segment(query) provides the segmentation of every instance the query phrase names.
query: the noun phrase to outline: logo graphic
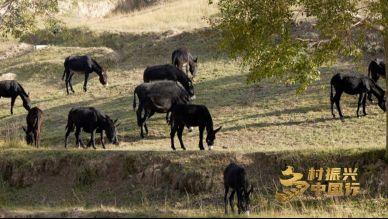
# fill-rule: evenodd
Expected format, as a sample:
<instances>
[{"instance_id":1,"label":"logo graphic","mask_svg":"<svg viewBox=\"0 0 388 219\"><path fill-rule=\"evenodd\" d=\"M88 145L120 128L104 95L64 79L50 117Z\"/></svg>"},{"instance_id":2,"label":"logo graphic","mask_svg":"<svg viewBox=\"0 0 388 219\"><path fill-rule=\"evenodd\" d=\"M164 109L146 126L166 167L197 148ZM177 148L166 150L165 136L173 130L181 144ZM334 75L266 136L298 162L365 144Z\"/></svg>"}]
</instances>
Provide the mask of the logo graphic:
<instances>
[{"instance_id":1,"label":"logo graphic","mask_svg":"<svg viewBox=\"0 0 388 219\"><path fill-rule=\"evenodd\" d=\"M360 193L360 184L357 180L358 172L358 168L326 168L324 171L324 168L309 168L307 176L307 181L303 181L303 174L295 172L293 166L287 166L287 170L281 171L283 178L280 177L280 184L284 187L282 192L276 192L275 197L279 202L287 202L298 196L303 195L310 187L310 191L317 197L325 195L332 196L354 196Z\"/></svg>"}]
</instances>

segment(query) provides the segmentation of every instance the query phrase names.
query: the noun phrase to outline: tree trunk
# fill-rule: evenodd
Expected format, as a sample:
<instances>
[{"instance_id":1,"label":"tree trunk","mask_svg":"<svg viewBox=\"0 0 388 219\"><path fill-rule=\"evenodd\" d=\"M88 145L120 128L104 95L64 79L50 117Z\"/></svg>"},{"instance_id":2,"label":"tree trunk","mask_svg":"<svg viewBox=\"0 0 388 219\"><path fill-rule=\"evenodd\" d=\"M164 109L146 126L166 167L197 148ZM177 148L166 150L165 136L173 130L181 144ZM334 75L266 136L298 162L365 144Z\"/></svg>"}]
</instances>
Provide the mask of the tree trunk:
<instances>
[{"instance_id":1,"label":"tree trunk","mask_svg":"<svg viewBox=\"0 0 388 219\"><path fill-rule=\"evenodd\" d=\"M388 28L386 25L384 32L384 50L385 58L384 62L387 67L388 65ZM388 132L387 134L388 126L388 113L385 113L386 118L385 129L385 133L386 137L385 142L385 159L388 163ZM388 78L386 75L385 77L385 98L387 98L388 94ZM388 101L386 101L385 104L388 110ZM388 17L387 11L384 13L386 18L387 17Z\"/></svg>"},{"instance_id":2,"label":"tree trunk","mask_svg":"<svg viewBox=\"0 0 388 219\"><path fill-rule=\"evenodd\" d=\"M384 50L385 58L384 62L387 67L388 65L388 28L386 25L384 33ZM388 163L388 136L387 132L388 122L388 113L385 113L386 118L385 129L385 133L386 137L385 142L385 159ZM386 75L385 77L385 98L387 98L388 94L388 78ZM385 104L388 110L388 101L386 101ZM388 16L386 11L385 15Z\"/></svg>"},{"instance_id":3,"label":"tree trunk","mask_svg":"<svg viewBox=\"0 0 388 219\"><path fill-rule=\"evenodd\" d=\"M382 21L384 28L383 32L384 44L384 48L385 64L388 65L388 2L385 0L380 0L382 11ZM388 163L388 136L387 132L388 128L388 113L386 113L386 146L385 159ZM388 78L386 75L386 89L384 90L388 91L387 89L388 87ZM386 102L386 105L388 109L388 102Z\"/></svg>"}]
</instances>

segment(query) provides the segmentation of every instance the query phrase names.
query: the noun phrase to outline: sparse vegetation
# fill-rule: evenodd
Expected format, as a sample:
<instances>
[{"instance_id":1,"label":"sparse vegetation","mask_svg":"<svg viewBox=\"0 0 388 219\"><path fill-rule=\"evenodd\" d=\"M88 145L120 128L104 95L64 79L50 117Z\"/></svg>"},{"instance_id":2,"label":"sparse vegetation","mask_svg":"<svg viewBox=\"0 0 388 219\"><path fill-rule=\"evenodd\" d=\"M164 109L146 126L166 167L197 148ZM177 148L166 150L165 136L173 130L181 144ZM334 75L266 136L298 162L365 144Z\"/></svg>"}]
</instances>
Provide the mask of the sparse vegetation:
<instances>
[{"instance_id":1,"label":"sparse vegetation","mask_svg":"<svg viewBox=\"0 0 388 219\"><path fill-rule=\"evenodd\" d=\"M387 189L383 173L388 165L382 161L386 142L386 125L385 116L375 104L367 104L368 116L359 118L355 116L357 98L345 95L341 103L346 117L344 122L332 119L329 107L329 80L333 73L354 71L366 74L368 63L371 57L383 57L380 49L366 56L363 61L355 63L350 60L340 60L331 67L321 67L322 79L313 83L304 94L296 96L297 86L281 86L268 79L265 84L251 85L246 84L248 71L219 51L217 45L220 35L218 31L211 28L204 18L218 12L215 5L208 6L208 0L195 0L181 1L171 0L156 4L135 12L109 15L103 18L83 18L60 16L63 25L56 35L44 29L23 37L20 41L32 44L49 44L47 48L39 50L19 48L14 40L10 43L4 40L0 42L0 75L12 73L30 94L33 105L39 106L45 113L41 149L36 149L25 145L21 128L25 123L26 113L19 98L16 102L13 116L9 115L9 99L0 99L0 207L0 215L43 216L149 216L153 217L166 216L223 216L221 175L224 167L231 161L236 161L248 167L253 182L257 183L261 189L253 198L255 216L363 217L387 217ZM171 51L180 46L187 46L195 56L199 56L199 69L195 84L197 98L194 103L207 104L216 125L224 126L216 139L215 151L198 151L198 129L191 133L184 132L188 152L172 152L170 147L169 130L163 115L157 115L149 121L150 136L141 141L132 106L133 88L142 82L142 73L147 66L170 62ZM364 165L365 183L361 185L366 193L359 197L338 199L329 198L315 199L307 196L288 204L279 204L274 197L280 171L285 163L290 163L303 170L314 164L331 165ZM120 146L107 145L107 150L76 149L72 134L68 150L63 149L67 112L74 106L94 106L114 118L119 118L122 124L119 129ZM74 54L90 54L106 67L110 85L106 88L100 85L96 76L91 77L87 94L82 91L83 78L75 76L74 87L76 94L67 96L62 78L64 57ZM3 51L7 51L7 55L2 59ZM8 168L14 167L11 176Z\"/></svg>"}]
</instances>

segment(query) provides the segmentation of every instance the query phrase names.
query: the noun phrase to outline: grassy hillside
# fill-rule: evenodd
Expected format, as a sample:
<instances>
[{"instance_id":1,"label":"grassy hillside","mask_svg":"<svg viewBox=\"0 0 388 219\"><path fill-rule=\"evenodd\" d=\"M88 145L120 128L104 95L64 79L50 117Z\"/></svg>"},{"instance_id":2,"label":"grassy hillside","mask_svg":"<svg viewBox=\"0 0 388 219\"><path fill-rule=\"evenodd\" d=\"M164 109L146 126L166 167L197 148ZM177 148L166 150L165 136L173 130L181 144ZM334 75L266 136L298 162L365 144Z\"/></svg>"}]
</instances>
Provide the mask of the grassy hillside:
<instances>
[{"instance_id":1,"label":"grassy hillside","mask_svg":"<svg viewBox=\"0 0 388 219\"><path fill-rule=\"evenodd\" d=\"M220 37L216 30L211 29L204 18L217 12L217 7L207 5L207 0L187 0L181 1L168 1L132 13L114 14L101 18L60 17L66 26L57 36L44 30L23 39L23 42L34 44L50 44L47 48L40 50L17 46L17 42L0 42L0 76L12 73L30 94L33 104L45 110L41 149L34 149L24 144L21 126L25 124L26 113L19 98L16 102L15 114L10 116L10 99L0 99L0 148L2 158L17 156L12 162L29 164L29 158L35 158L37 163L42 159L51 159L56 162L65 156L88 157L93 161L108 162L115 153L136 157L140 152L145 160L158 159L159 154L164 160L184 163L185 159L194 158L193 167L198 167L200 162L208 158L213 162L205 163L209 169L216 168L218 180L223 167L231 160L243 162L245 158L261 152L280 154L304 153L309 160L321 154L327 155L323 162L352 151L358 151L349 160L358 161L360 152L382 154L386 141L386 127L385 114L374 104L369 103L367 107L368 116L356 118L357 97L344 95L341 103L346 120L332 119L329 102L329 80L334 73L355 71L366 74L367 63L339 62L333 66L321 68L322 78L301 95L296 95L296 87L281 85L269 80L257 85L247 85L246 80L246 71L218 50L217 41ZM150 135L145 139L140 138L135 113L132 109L133 93L135 86L141 83L144 69L151 65L170 63L172 50L185 45L199 58L199 69L195 84L196 99L194 103L207 105L211 112L216 126L224 126L216 138L215 152L170 152L169 128L165 122L164 115L156 115L149 122ZM64 212L66 216L105 213L111 216L145 215L153 205L157 205L159 210L150 214L193 216L215 216L222 212L221 197L221 185L216 185L217 189L202 196L187 196L183 192L171 198L177 202L163 202L164 196L154 203L150 197L139 195L143 190L132 191L137 200L123 198L126 203L116 205L113 198L101 204L96 197L85 200L78 195L96 191L105 184L93 185L93 189L63 190L64 196L52 201L41 201L33 207L34 199L23 195L33 196L42 188L48 194L58 187L53 185L64 178L48 177L46 184L37 184L30 188L21 190L4 183L0 195L0 202L7 203L7 209L23 215L30 208L39 215ZM120 146L108 145L107 151L98 147L97 151L74 149L74 134L71 135L70 149L65 150L63 142L68 111L75 106L93 106L122 122L119 131ZM307 202L294 203L289 206L279 206L273 199L273 190L269 195L262 191L254 198L256 205L267 206L263 211L255 210L259 216L289 215L343 216L341 206L347 206L343 214L350 214L361 206L367 209L365 214L358 211L353 215L372 216L385 216L386 212L376 209L387 209L386 194L382 197L374 195L365 200L327 200L304 206ZM106 68L109 76L109 87L102 87L95 75L90 78L88 93L82 91L83 76L75 76L73 82L76 93L67 96L62 78L64 57L76 54L90 54ZM184 139L188 151L198 151L198 129L190 133L185 132ZM109 184L105 191L97 194L114 196L125 190L108 191L116 185ZM277 181L278 162L273 168L274 173L268 180ZM303 164L303 158L297 158L290 161ZM133 208L128 206L133 200L135 204ZM217 163L218 154L223 158ZM341 159L335 164L343 165ZM177 213L172 206L178 206ZM77 163L76 159L68 165ZM196 203L192 207L192 198ZM153 187L149 192L156 192ZM137 161L140 166L145 163ZM90 136L84 135L85 140ZM56 202L62 198L63 202Z\"/></svg>"},{"instance_id":2,"label":"grassy hillside","mask_svg":"<svg viewBox=\"0 0 388 219\"><path fill-rule=\"evenodd\" d=\"M222 175L223 167L232 161L245 165L251 181L257 189L253 197L252 204L254 216L275 217L283 216L344 217L387 217L386 209L387 201L384 197L388 185L381 185L384 175L384 161L382 161L382 150L370 152L350 150L342 151L343 156L339 157L334 153L321 152L317 153L306 152L293 154L285 153L233 153L215 152L207 153L197 152L142 152L110 151L103 153L96 151L88 153L81 151L42 151L18 151L18 155L10 151L0 154L0 171L4 173L0 186L0 204L5 211L4 216L15 215L28 217L35 216L62 216L66 217L85 216L92 217L99 216L122 217L141 216L165 217L178 216L202 216L213 217L223 215L223 196ZM292 163L299 170L306 172L310 166L323 165L335 166L339 164L346 166L359 166L362 173L359 180L362 185L362 195L356 198L312 198L312 193L286 204L280 204L274 199L274 195L279 186L278 178L281 169L288 163Z\"/></svg>"}]
</instances>

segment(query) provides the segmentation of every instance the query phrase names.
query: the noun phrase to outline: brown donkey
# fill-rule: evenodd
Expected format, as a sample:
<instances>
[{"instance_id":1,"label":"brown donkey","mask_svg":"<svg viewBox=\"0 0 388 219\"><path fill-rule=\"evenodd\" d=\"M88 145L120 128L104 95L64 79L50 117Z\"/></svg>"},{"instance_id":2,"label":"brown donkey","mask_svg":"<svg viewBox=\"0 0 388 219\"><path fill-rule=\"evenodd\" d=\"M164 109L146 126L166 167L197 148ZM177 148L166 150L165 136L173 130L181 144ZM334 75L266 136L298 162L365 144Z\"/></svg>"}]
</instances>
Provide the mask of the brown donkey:
<instances>
[{"instance_id":1,"label":"brown donkey","mask_svg":"<svg viewBox=\"0 0 388 219\"><path fill-rule=\"evenodd\" d=\"M35 107L31 109L30 109L26 118L27 125L27 129L23 126L22 128L26 134L25 138L27 143L28 144L32 145L33 141L36 147L39 147L40 141L40 137L43 121L43 111L38 108L39 107Z\"/></svg>"}]
</instances>

